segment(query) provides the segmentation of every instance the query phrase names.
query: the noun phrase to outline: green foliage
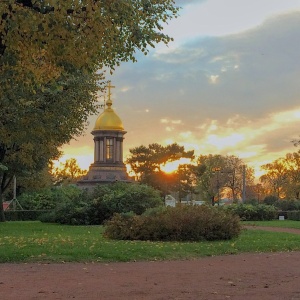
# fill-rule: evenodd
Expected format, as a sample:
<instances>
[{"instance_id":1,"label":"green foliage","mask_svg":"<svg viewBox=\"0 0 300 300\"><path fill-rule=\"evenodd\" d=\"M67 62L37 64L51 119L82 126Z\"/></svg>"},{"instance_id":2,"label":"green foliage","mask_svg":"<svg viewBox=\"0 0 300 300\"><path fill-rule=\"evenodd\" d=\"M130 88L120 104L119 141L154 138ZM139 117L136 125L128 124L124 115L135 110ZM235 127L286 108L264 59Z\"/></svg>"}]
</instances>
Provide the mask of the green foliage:
<instances>
[{"instance_id":1,"label":"green foliage","mask_svg":"<svg viewBox=\"0 0 300 300\"><path fill-rule=\"evenodd\" d=\"M54 209L52 211L40 216L39 220L43 222L53 222L62 224L79 225L84 225L89 224L89 218L87 214L87 210L89 206L90 200L87 193L75 186L64 186L51 189L52 200L54 201L55 205Z\"/></svg>"},{"instance_id":2,"label":"green foliage","mask_svg":"<svg viewBox=\"0 0 300 300\"><path fill-rule=\"evenodd\" d=\"M238 237L240 233L241 229L238 217L233 215L229 212L206 206L180 205L176 207L170 207L154 212L152 209L151 213L146 213L140 216L135 215L133 216L129 215L116 214L111 220L106 223L105 234L109 238L125 240L151 240L174 241L200 241L205 240L209 241L218 240L226 240Z\"/></svg>"},{"instance_id":3,"label":"green foliage","mask_svg":"<svg viewBox=\"0 0 300 300\"><path fill-rule=\"evenodd\" d=\"M234 205L227 206L226 205L225 210L231 211L233 213L239 216L241 220L246 221L272 220L277 217L277 209L273 206L261 204L257 205L243 204L232 204Z\"/></svg>"},{"instance_id":4,"label":"green foliage","mask_svg":"<svg viewBox=\"0 0 300 300\"><path fill-rule=\"evenodd\" d=\"M14 211L8 210L4 212L6 220L9 221L34 221L39 220L40 217L46 213L48 213L48 211L46 210L18 210Z\"/></svg>"},{"instance_id":5,"label":"green foliage","mask_svg":"<svg viewBox=\"0 0 300 300\"><path fill-rule=\"evenodd\" d=\"M300 221L300 210L296 211L289 211L287 212L287 216L289 220Z\"/></svg>"},{"instance_id":6,"label":"green foliage","mask_svg":"<svg viewBox=\"0 0 300 300\"><path fill-rule=\"evenodd\" d=\"M0 195L9 187L12 181L13 175L17 176L18 182L23 182L23 187L30 177L32 180L35 176L46 168L50 160L58 157L60 153L58 148L69 141L73 137L80 134L85 127L85 123L89 115L95 111L96 98L95 93L97 88L96 83L97 76L90 74L84 74L78 70L73 70L74 74L69 74L69 78L61 78L64 88L54 94L49 90L42 86L33 94L24 83L12 82L11 86L15 86L14 90L10 88L6 91L1 91L0 85L0 109L2 113L0 120L0 163L7 165L7 170L3 171L0 170Z\"/></svg>"},{"instance_id":7,"label":"green foliage","mask_svg":"<svg viewBox=\"0 0 300 300\"><path fill-rule=\"evenodd\" d=\"M53 197L54 192L50 189L47 189L40 192L28 193L23 193L18 199L19 202L23 208L23 209L27 210L54 209L57 204L57 199Z\"/></svg>"},{"instance_id":8,"label":"green foliage","mask_svg":"<svg viewBox=\"0 0 300 300\"><path fill-rule=\"evenodd\" d=\"M273 205L278 201L278 197L271 195L266 197L265 197L264 201L263 199L264 204L269 205Z\"/></svg>"},{"instance_id":9,"label":"green foliage","mask_svg":"<svg viewBox=\"0 0 300 300\"><path fill-rule=\"evenodd\" d=\"M257 199L247 199L242 203L247 204L254 205L258 205L259 204Z\"/></svg>"},{"instance_id":10,"label":"green foliage","mask_svg":"<svg viewBox=\"0 0 300 300\"><path fill-rule=\"evenodd\" d=\"M44 189L38 192L27 193L23 193L18 199L18 200L22 207L26 210L48 210L53 209L59 204L68 201L72 201L76 197L82 194L81 190L75 186L66 186L62 187L56 187L52 188Z\"/></svg>"},{"instance_id":11,"label":"green foliage","mask_svg":"<svg viewBox=\"0 0 300 300\"><path fill-rule=\"evenodd\" d=\"M275 206L282 211L287 211L300 210L300 200L278 200L274 203L274 207Z\"/></svg>"},{"instance_id":12,"label":"green foliage","mask_svg":"<svg viewBox=\"0 0 300 300\"><path fill-rule=\"evenodd\" d=\"M54 190L55 192L53 195L59 200L55 201L56 205L53 211L41 217L40 220L44 222L54 222L63 224L78 225L84 225L88 224L93 225L97 225L101 224L106 220L112 217L114 213L127 213L132 211L137 214L142 214L146 209L154 207L161 206L163 202L157 191L150 187L145 185L130 184L118 182L111 184L97 186L91 194L76 187L62 187Z\"/></svg>"},{"instance_id":13,"label":"green foliage","mask_svg":"<svg viewBox=\"0 0 300 300\"><path fill-rule=\"evenodd\" d=\"M242 159L232 155L225 156L208 154L210 155L200 155L198 159L197 173L197 188L201 198L208 202L209 202L214 198L216 201L217 196L224 197L231 197L235 203L241 197L243 184L243 180L245 164ZM247 166L245 172L246 181L249 185L253 183L254 175L254 171L251 167Z\"/></svg>"},{"instance_id":14,"label":"green foliage","mask_svg":"<svg viewBox=\"0 0 300 300\"><path fill-rule=\"evenodd\" d=\"M55 209L55 210L48 214L41 217L40 220L45 222L53 222L62 224L75 225L89 225L90 223L89 217L87 212L89 205L88 201L81 196L83 195L77 195L77 196L67 200L59 204Z\"/></svg>"},{"instance_id":15,"label":"green foliage","mask_svg":"<svg viewBox=\"0 0 300 300\"><path fill-rule=\"evenodd\" d=\"M88 218L86 214L88 203L86 192L82 190L75 186L64 186L60 187L56 187L49 189L45 189L38 192L32 193L24 193L17 199L24 209L39 210L52 210L43 213L43 214L39 213L38 219L44 222L55 222L63 224L71 224L75 225L86 224L88 223Z\"/></svg>"},{"instance_id":16,"label":"green foliage","mask_svg":"<svg viewBox=\"0 0 300 300\"><path fill-rule=\"evenodd\" d=\"M93 199L89 208L89 214L91 218L91 222L94 224L102 224L106 220L111 218L114 213L126 213L131 211L139 215L146 211L149 208L157 207L163 205L163 202L158 191L151 187L143 184L130 184L118 182L113 184L105 185L100 185L94 189L92 199Z\"/></svg>"}]
</instances>

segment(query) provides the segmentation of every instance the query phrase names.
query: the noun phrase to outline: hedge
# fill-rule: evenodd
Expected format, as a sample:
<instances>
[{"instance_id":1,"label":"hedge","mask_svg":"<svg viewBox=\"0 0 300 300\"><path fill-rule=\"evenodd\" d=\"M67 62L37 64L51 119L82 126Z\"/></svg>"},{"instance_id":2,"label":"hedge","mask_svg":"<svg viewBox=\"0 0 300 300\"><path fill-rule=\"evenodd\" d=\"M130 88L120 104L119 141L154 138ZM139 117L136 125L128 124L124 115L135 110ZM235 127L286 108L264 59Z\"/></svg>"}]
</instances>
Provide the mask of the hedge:
<instances>
[{"instance_id":1,"label":"hedge","mask_svg":"<svg viewBox=\"0 0 300 300\"><path fill-rule=\"evenodd\" d=\"M300 221L300 211L288 211L287 214L288 219L291 220Z\"/></svg>"},{"instance_id":2,"label":"hedge","mask_svg":"<svg viewBox=\"0 0 300 300\"><path fill-rule=\"evenodd\" d=\"M4 211L4 213L6 221L33 221L38 220L40 216L46 213L48 213L51 211L47 210L6 210L8 211Z\"/></svg>"},{"instance_id":3,"label":"hedge","mask_svg":"<svg viewBox=\"0 0 300 300\"><path fill-rule=\"evenodd\" d=\"M227 206L224 208L239 216L241 220L246 221L254 221L273 220L277 218L278 212L277 208L271 205L259 204L260 205L240 204L232 204L234 205Z\"/></svg>"}]
</instances>

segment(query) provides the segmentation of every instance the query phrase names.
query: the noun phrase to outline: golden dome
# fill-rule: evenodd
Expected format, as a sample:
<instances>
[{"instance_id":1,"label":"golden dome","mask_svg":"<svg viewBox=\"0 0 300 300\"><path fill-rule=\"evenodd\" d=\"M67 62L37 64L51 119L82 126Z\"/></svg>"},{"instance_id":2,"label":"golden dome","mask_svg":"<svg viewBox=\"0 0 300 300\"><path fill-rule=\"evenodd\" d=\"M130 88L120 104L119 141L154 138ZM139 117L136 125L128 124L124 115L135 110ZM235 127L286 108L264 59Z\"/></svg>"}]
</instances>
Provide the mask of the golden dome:
<instances>
[{"instance_id":1,"label":"golden dome","mask_svg":"<svg viewBox=\"0 0 300 300\"><path fill-rule=\"evenodd\" d=\"M121 120L111 107L112 103L113 102L109 99L106 103L107 107L103 113L99 115L95 123L94 129L92 130L124 130L123 124Z\"/></svg>"}]
</instances>

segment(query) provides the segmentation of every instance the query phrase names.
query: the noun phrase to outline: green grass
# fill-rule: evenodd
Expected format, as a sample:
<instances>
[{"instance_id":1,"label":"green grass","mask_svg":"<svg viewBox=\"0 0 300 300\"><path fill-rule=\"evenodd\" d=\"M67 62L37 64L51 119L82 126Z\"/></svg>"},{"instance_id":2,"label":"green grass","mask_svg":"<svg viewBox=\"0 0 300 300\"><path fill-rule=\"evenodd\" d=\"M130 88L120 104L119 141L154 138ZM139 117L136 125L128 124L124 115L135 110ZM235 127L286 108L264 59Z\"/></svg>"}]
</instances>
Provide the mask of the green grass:
<instances>
[{"instance_id":1,"label":"green grass","mask_svg":"<svg viewBox=\"0 0 300 300\"><path fill-rule=\"evenodd\" d=\"M257 230L245 230L237 240L225 241L185 243L181 242L153 242L131 241L118 241L105 239L102 234L104 228L100 226L71 226L52 224L48 224L37 222L7 222L5 223L0 223L0 262L67 262L71 261L82 262L134 261L149 260L167 260L190 259L198 258L204 256L209 256L227 254L235 254L245 252L265 252L288 251L300 251L300 235L293 234L268 232Z\"/></svg>"},{"instance_id":2,"label":"green grass","mask_svg":"<svg viewBox=\"0 0 300 300\"><path fill-rule=\"evenodd\" d=\"M300 229L300 221L284 220L278 221L280 220L274 220L270 221L243 221L242 224L247 225L252 225L270 227L276 227L287 228L291 228Z\"/></svg>"}]
</instances>

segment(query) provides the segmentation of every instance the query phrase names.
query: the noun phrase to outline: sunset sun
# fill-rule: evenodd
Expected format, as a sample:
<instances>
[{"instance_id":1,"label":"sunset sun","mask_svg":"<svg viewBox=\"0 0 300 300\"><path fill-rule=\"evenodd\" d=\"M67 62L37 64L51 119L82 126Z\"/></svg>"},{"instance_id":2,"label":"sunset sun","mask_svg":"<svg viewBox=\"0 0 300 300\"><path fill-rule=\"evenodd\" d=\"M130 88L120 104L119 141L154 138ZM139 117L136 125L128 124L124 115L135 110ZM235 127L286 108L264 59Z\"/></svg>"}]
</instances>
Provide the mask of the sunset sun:
<instances>
[{"instance_id":1,"label":"sunset sun","mask_svg":"<svg viewBox=\"0 0 300 300\"><path fill-rule=\"evenodd\" d=\"M169 162L163 165L161 165L161 170L165 172L166 173L171 173L175 172L178 168L179 165L184 164L190 164L191 162L191 160L187 158L180 158L180 159L175 161Z\"/></svg>"}]
</instances>

